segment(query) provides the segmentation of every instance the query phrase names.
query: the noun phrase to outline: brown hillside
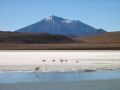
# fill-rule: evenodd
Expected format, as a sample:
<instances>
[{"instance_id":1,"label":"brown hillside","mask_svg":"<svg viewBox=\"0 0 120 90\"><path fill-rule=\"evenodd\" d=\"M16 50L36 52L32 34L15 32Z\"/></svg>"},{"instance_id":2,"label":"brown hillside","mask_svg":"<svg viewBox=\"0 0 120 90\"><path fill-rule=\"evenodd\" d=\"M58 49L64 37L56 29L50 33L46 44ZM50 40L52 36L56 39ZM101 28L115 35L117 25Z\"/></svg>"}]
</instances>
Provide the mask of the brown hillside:
<instances>
[{"instance_id":1,"label":"brown hillside","mask_svg":"<svg viewBox=\"0 0 120 90\"><path fill-rule=\"evenodd\" d=\"M73 43L75 42L71 39L65 36L61 35L53 35L45 33L25 33L11 32L0 32L0 43L8 43L13 44L18 43L23 44L21 43L26 44L42 44L57 43Z\"/></svg>"},{"instance_id":2,"label":"brown hillside","mask_svg":"<svg viewBox=\"0 0 120 90\"><path fill-rule=\"evenodd\" d=\"M97 44L120 44L120 32L109 32L99 35L95 36L81 37L75 37L72 39L78 42L79 42L79 40L82 40L88 43Z\"/></svg>"},{"instance_id":3,"label":"brown hillside","mask_svg":"<svg viewBox=\"0 0 120 90\"><path fill-rule=\"evenodd\" d=\"M72 38L61 35L53 35L45 33L26 33L10 32L0 32L0 50L120 50L120 32L113 32L107 33L97 36L81 37L72 37Z\"/></svg>"}]
</instances>

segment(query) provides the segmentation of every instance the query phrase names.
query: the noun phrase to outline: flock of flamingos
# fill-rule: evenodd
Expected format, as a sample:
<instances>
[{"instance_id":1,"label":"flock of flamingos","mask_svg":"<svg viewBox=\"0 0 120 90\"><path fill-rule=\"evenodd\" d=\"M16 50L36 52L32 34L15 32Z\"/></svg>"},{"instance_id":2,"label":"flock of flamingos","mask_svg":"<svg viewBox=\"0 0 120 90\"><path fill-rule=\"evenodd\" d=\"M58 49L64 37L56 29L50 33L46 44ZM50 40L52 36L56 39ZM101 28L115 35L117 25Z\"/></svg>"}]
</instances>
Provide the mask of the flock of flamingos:
<instances>
[{"instance_id":1,"label":"flock of flamingos","mask_svg":"<svg viewBox=\"0 0 120 90\"><path fill-rule=\"evenodd\" d=\"M39 72L40 68L41 67L36 67L34 71L35 71L35 73ZM68 62L68 60L66 60L60 59L61 64L64 62ZM41 61L46 62L48 60L43 60ZM78 59L77 61L76 59L76 63L79 63ZM53 62L57 61L53 59L52 62Z\"/></svg>"}]
</instances>

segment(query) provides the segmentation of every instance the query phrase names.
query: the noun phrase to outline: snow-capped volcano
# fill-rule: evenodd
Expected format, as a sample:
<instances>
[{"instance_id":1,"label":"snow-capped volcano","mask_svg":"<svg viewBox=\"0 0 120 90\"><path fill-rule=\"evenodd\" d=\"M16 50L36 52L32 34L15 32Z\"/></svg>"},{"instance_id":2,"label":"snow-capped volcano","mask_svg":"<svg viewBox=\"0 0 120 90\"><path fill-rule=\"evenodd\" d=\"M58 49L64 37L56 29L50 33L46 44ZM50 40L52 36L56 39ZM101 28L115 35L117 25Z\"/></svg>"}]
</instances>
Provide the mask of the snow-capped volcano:
<instances>
[{"instance_id":1,"label":"snow-capped volcano","mask_svg":"<svg viewBox=\"0 0 120 90\"><path fill-rule=\"evenodd\" d=\"M97 29L81 22L78 20L70 20L55 16L50 16L48 17L47 17L38 22L31 25L25 27L21 29L14 31L17 32L40 32L44 33L57 34L65 35L80 36L84 36L91 35L100 34L105 32L107 32L101 29Z\"/></svg>"}]
</instances>

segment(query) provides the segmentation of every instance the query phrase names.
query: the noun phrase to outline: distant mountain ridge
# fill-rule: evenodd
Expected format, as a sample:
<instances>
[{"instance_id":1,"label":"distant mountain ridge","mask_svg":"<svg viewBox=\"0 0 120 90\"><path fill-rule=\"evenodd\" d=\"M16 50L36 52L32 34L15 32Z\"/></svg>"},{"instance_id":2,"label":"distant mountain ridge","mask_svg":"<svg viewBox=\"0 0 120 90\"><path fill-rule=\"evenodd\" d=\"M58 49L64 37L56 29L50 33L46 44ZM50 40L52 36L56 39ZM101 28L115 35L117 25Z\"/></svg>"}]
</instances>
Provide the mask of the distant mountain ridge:
<instances>
[{"instance_id":1,"label":"distant mountain ridge","mask_svg":"<svg viewBox=\"0 0 120 90\"><path fill-rule=\"evenodd\" d=\"M83 23L77 20L70 20L55 16L52 16L45 18L38 22L33 24L17 30L14 32L39 32L43 33L58 34L65 35L70 36L68 35L73 36L84 36L95 35L105 33L106 31L102 29L97 29L93 27Z\"/></svg>"}]
</instances>

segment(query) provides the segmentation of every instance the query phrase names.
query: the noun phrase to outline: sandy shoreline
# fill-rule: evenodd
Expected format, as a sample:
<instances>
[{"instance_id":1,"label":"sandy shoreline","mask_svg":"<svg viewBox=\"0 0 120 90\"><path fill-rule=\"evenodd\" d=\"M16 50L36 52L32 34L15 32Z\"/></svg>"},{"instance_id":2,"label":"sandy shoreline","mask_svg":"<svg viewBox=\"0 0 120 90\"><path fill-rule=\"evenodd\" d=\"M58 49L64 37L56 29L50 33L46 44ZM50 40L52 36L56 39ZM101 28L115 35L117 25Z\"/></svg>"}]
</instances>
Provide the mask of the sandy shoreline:
<instances>
[{"instance_id":1,"label":"sandy shoreline","mask_svg":"<svg viewBox=\"0 0 120 90\"><path fill-rule=\"evenodd\" d=\"M5 84L0 84L0 90L119 90L120 88L120 84L119 86L120 82L120 79L112 79L110 80L94 80L78 81L62 82L47 82L31 83L21 83L23 82L19 83L15 83Z\"/></svg>"},{"instance_id":2,"label":"sandy shoreline","mask_svg":"<svg viewBox=\"0 0 120 90\"><path fill-rule=\"evenodd\" d=\"M17 65L12 62L10 65L10 63L2 65L0 65L0 72L11 71L32 71L32 72L34 71L36 67L40 67L40 70L38 71L43 72L76 72L87 71L91 71L106 70L113 70L120 69L120 60L70 60L66 62L62 62L62 63L58 60L57 62L57 60L54 62L51 61L47 62L42 62L42 60L40 64L33 64L32 66L32 63L28 65L25 64L25 66L23 61L23 65L19 64L21 65Z\"/></svg>"},{"instance_id":3,"label":"sandy shoreline","mask_svg":"<svg viewBox=\"0 0 120 90\"><path fill-rule=\"evenodd\" d=\"M23 71L27 72L29 71L30 72L34 72L35 67L40 66L40 70L38 71L43 72L76 72L87 71L85 72L89 71L93 71L106 70L115 70L119 69L120 71L120 63L118 64L110 64L112 65L108 64L107 65L105 64L100 64L92 65L94 64L86 65L61 65L63 66L59 65L0 65L0 72L6 72L10 71L25 72Z\"/></svg>"}]
</instances>

